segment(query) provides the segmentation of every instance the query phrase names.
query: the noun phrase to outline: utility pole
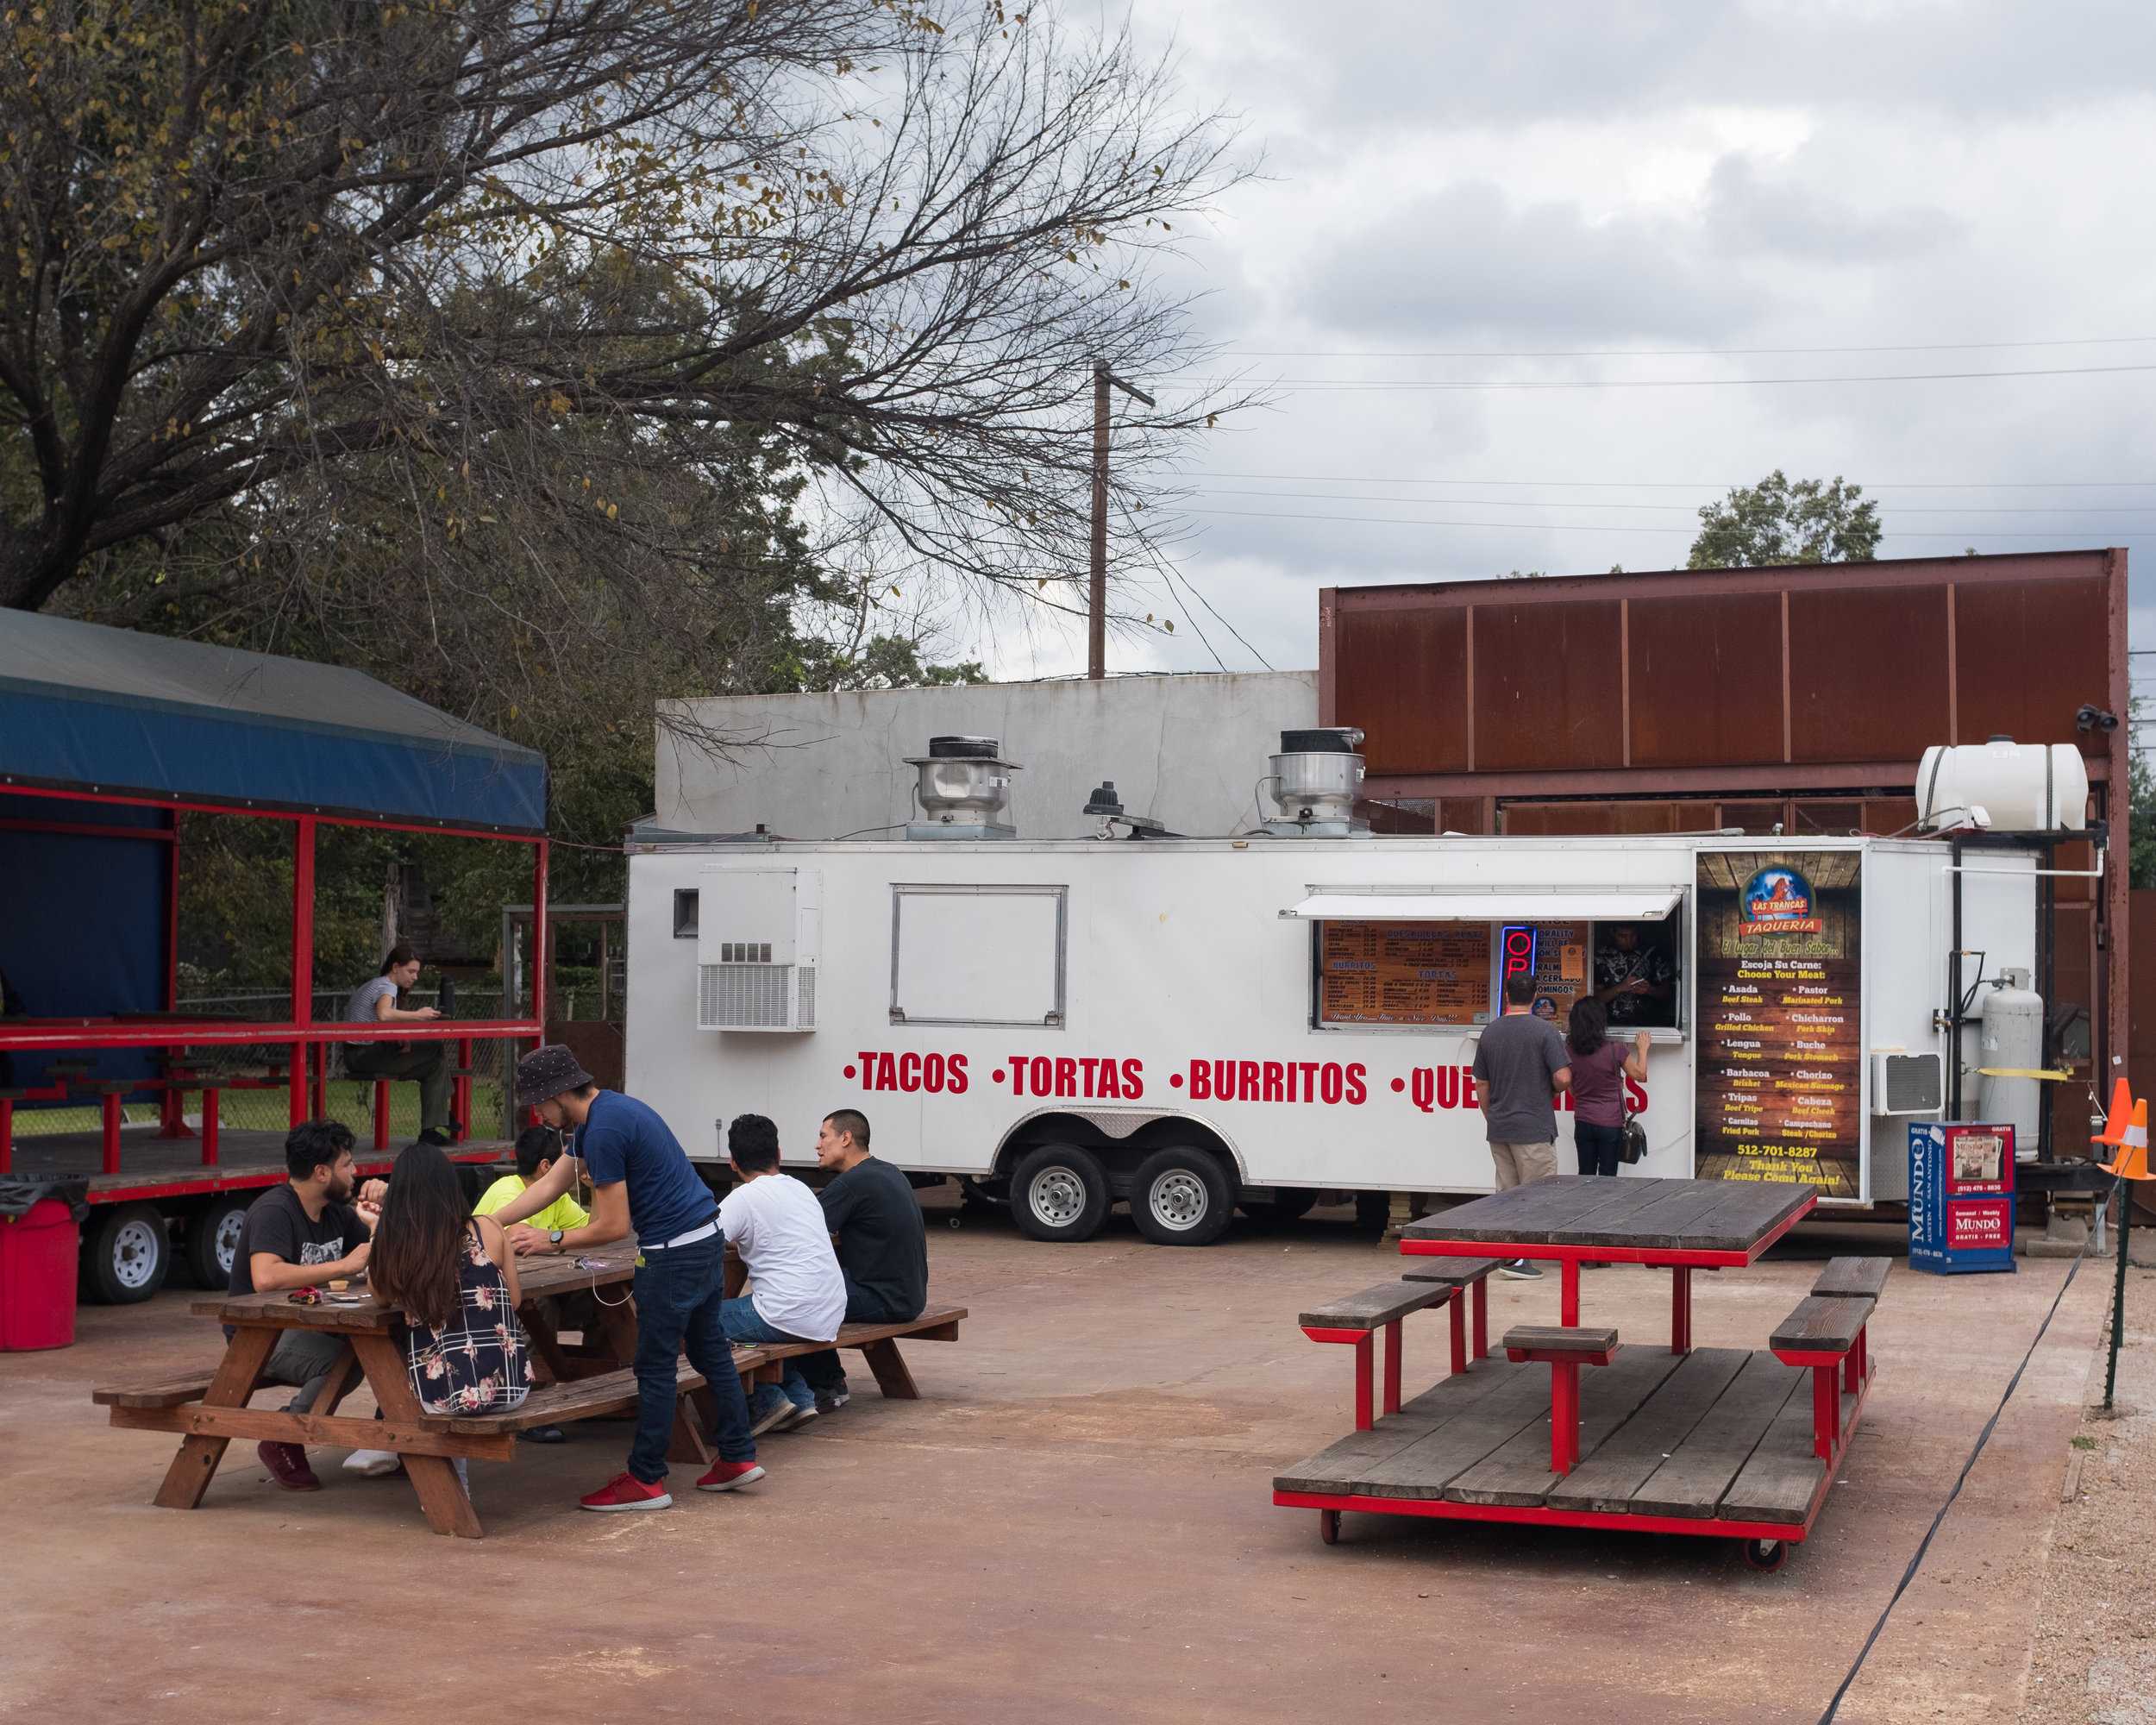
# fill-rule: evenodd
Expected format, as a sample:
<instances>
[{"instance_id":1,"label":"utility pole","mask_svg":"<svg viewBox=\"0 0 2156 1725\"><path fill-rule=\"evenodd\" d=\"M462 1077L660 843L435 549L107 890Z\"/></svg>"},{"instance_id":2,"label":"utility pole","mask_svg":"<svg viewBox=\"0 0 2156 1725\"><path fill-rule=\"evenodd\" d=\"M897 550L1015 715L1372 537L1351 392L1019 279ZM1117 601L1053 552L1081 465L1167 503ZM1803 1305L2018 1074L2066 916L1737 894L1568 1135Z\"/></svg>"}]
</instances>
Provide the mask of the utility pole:
<instances>
[{"instance_id":1,"label":"utility pole","mask_svg":"<svg viewBox=\"0 0 2156 1725\"><path fill-rule=\"evenodd\" d=\"M1105 678L1108 466L1110 443L1109 394L1111 385L1150 407L1157 405L1153 398L1112 374L1106 360L1095 359L1093 366L1094 386L1094 448L1091 505L1090 583L1088 624L1089 680Z\"/></svg>"}]
</instances>

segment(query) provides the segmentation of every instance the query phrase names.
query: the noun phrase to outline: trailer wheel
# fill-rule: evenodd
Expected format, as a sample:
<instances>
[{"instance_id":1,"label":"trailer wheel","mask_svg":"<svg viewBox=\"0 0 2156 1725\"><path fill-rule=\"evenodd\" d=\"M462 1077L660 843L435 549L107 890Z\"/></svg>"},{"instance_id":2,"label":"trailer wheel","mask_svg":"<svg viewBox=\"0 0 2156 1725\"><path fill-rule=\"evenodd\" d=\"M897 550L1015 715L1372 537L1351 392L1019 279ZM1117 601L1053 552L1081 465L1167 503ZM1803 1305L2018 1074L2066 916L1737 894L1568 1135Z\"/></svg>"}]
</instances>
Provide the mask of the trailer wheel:
<instances>
[{"instance_id":1,"label":"trailer wheel","mask_svg":"<svg viewBox=\"0 0 2156 1725\"><path fill-rule=\"evenodd\" d=\"M1787 1560L1789 1548L1789 1542L1778 1540L1747 1540L1742 1542L1743 1555L1747 1565L1755 1571L1770 1573L1779 1570Z\"/></svg>"},{"instance_id":2,"label":"trailer wheel","mask_svg":"<svg viewBox=\"0 0 2156 1725\"><path fill-rule=\"evenodd\" d=\"M84 1268L87 1286L98 1302L111 1304L135 1303L149 1299L163 1283L169 1269L172 1253L164 1219L154 1204L136 1203L113 1207L94 1224L85 1245Z\"/></svg>"},{"instance_id":3,"label":"trailer wheel","mask_svg":"<svg viewBox=\"0 0 2156 1725\"><path fill-rule=\"evenodd\" d=\"M1340 1512L1336 1509L1320 1509L1319 1532L1322 1542L1328 1546L1338 1544L1340 1533Z\"/></svg>"},{"instance_id":4,"label":"trailer wheel","mask_svg":"<svg viewBox=\"0 0 2156 1725\"><path fill-rule=\"evenodd\" d=\"M187 1267L197 1288L219 1292L229 1287L233 1260L237 1251L248 1206L240 1200L222 1197L210 1200L196 1214L188 1227L186 1247Z\"/></svg>"},{"instance_id":5,"label":"trailer wheel","mask_svg":"<svg viewBox=\"0 0 2156 1725\"><path fill-rule=\"evenodd\" d=\"M1155 1244L1194 1246L1212 1243L1227 1224L1235 1201L1227 1179L1213 1155L1195 1147L1173 1146L1155 1151L1138 1165L1129 1199L1131 1214L1141 1233Z\"/></svg>"},{"instance_id":6,"label":"trailer wheel","mask_svg":"<svg viewBox=\"0 0 2156 1725\"><path fill-rule=\"evenodd\" d=\"M1021 1230L1033 1239L1054 1242L1075 1242L1089 1239L1099 1231L1108 1208L1109 1193L1106 1176L1096 1157L1081 1146L1049 1144L1026 1151L1017 1164L1011 1184L1012 1212Z\"/></svg>"}]
</instances>

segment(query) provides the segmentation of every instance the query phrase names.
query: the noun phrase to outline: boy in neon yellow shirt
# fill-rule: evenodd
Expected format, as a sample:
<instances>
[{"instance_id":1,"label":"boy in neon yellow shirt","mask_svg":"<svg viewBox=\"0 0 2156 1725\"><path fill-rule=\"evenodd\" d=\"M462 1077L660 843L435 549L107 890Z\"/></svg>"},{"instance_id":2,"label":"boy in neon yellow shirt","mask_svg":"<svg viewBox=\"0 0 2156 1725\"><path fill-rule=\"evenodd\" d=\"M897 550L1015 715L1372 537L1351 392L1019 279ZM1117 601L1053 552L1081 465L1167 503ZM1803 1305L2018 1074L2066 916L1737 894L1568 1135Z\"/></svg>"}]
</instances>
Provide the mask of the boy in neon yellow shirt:
<instances>
[{"instance_id":1,"label":"boy in neon yellow shirt","mask_svg":"<svg viewBox=\"0 0 2156 1725\"><path fill-rule=\"evenodd\" d=\"M489 1187L473 1208L474 1216L490 1215L521 1195L532 1183L544 1175L561 1151L561 1135L553 1128L536 1125L526 1128L515 1141L516 1174L504 1176ZM549 1207L529 1218L526 1225L542 1232L567 1230L586 1226L590 1216L573 1197L565 1195Z\"/></svg>"}]
</instances>

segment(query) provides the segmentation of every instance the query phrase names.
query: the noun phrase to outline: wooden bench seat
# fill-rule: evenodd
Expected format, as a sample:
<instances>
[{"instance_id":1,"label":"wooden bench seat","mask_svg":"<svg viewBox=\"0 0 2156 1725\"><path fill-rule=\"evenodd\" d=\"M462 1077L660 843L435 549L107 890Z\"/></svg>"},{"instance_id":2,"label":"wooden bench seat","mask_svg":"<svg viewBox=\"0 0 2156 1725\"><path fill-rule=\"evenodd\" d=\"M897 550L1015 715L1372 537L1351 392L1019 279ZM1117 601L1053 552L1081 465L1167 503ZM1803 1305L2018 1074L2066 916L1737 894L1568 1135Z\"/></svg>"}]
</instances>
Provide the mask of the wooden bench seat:
<instances>
[{"instance_id":1,"label":"wooden bench seat","mask_svg":"<svg viewBox=\"0 0 2156 1725\"><path fill-rule=\"evenodd\" d=\"M1410 1313L1446 1302L1451 1292L1443 1285L1399 1279L1377 1283L1300 1314L1297 1321L1303 1329L1371 1330L1395 1322Z\"/></svg>"},{"instance_id":2,"label":"wooden bench seat","mask_svg":"<svg viewBox=\"0 0 2156 1725\"><path fill-rule=\"evenodd\" d=\"M215 1370L214 1364L196 1373L166 1380L108 1385L92 1389L93 1405L140 1408L171 1408L201 1401L208 1392Z\"/></svg>"},{"instance_id":3,"label":"wooden bench seat","mask_svg":"<svg viewBox=\"0 0 2156 1725\"><path fill-rule=\"evenodd\" d=\"M1803 1298L1776 1329L1770 1340L1771 1350L1783 1364L1811 1369L1814 1375L1814 1453L1831 1465L1842 1438L1842 1395L1860 1391L1871 1375L1865 1332L1877 1302L1871 1297L1822 1295L1814 1293Z\"/></svg>"},{"instance_id":4,"label":"wooden bench seat","mask_svg":"<svg viewBox=\"0 0 2156 1725\"><path fill-rule=\"evenodd\" d=\"M1877 1299L1881 1295L1894 1261L1886 1258L1839 1257L1830 1260L1810 1289L1814 1296Z\"/></svg>"},{"instance_id":5,"label":"wooden bench seat","mask_svg":"<svg viewBox=\"0 0 2156 1725\"><path fill-rule=\"evenodd\" d=\"M1468 1365L1460 1286L1455 1283L1400 1279L1377 1283L1300 1314L1297 1321L1306 1336L1316 1342L1351 1345L1355 1348L1355 1409L1357 1431L1371 1430L1375 1424L1372 1340L1380 1329L1385 1337L1383 1414L1397 1414L1401 1406L1401 1322L1409 1313L1435 1307L1449 1307L1451 1318L1451 1372L1464 1372Z\"/></svg>"},{"instance_id":6,"label":"wooden bench seat","mask_svg":"<svg viewBox=\"0 0 2156 1725\"><path fill-rule=\"evenodd\" d=\"M1507 1331L1501 1342L1509 1360L1514 1363L1541 1362L1551 1366L1551 1472L1560 1477L1567 1476L1578 1463L1580 1448L1579 1371L1583 1365L1608 1366L1619 1352L1618 1332L1614 1328L1594 1328L1575 1326L1522 1325Z\"/></svg>"},{"instance_id":7,"label":"wooden bench seat","mask_svg":"<svg viewBox=\"0 0 2156 1725\"><path fill-rule=\"evenodd\" d=\"M899 1339L957 1341L960 1324L969 1314L965 1308L930 1306L913 1320L892 1322L847 1322L830 1343L759 1344L754 1351L758 1367L773 1367L788 1358L837 1349L860 1350L883 1395L893 1399L918 1399L918 1390L896 1345ZM777 1383L780 1373L774 1369L755 1372L759 1379ZM750 1381L750 1371L741 1367L744 1382ZM736 1355L738 1369L744 1352L737 1348Z\"/></svg>"},{"instance_id":8,"label":"wooden bench seat","mask_svg":"<svg viewBox=\"0 0 2156 1725\"><path fill-rule=\"evenodd\" d=\"M1472 1341L1471 1358L1478 1362L1489 1358L1488 1312L1489 1279L1507 1260L1493 1258L1445 1258L1416 1256L1406 1259L1409 1267L1402 1271L1402 1280L1438 1283L1467 1292L1471 1316Z\"/></svg>"},{"instance_id":9,"label":"wooden bench seat","mask_svg":"<svg viewBox=\"0 0 2156 1725\"><path fill-rule=\"evenodd\" d=\"M640 1393L633 1369L622 1369L534 1389L517 1408L504 1413L463 1414L423 1414L418 1421L423 1427L439 1432L478 1434L520 1432L538 1427L636 1412ZM684 1360L677 1361L677 1392L684 1396L703 1389L706 1380Z\"/></svg>"}]
</instances>

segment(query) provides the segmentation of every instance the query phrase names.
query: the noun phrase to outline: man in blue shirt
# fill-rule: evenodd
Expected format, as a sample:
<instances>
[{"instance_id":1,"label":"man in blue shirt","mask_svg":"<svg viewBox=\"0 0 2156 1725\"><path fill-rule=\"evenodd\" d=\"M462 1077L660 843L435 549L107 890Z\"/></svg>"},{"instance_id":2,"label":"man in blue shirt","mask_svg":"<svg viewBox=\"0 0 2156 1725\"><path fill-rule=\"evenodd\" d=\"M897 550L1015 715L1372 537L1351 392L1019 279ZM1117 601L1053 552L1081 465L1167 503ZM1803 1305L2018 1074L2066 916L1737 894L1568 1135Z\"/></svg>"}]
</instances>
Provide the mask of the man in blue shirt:
<instances>
[{"instance_id":1,"label":"man in blue shirt","mask_svg":"<svg viewBox=\"0 0 2156 1725\"><path fill-rule=\"evenodd\" d=\"M670 1504L666 1455L677 1402L677 1357L685 1352L718 1401L718 1463L696 1483L699 1490L724 1491L761 1479L745 1401L722 1321L724 1241L717 1222L717 1204L660 1114L639 1101L599 1088L566 1046L550 1044L522 1057L516 1070L517 1104L536 1109L543 1123L575 1135L567 1151L519 1196L493 1213L518 1253L580 1251L635 1233L639 1248L632 1289L638 1317L635 1367L640 1394L637 1427L624 1473L580 1501L585 1509L608 1512L662 1509ZM580 1227L545 1231L516 1226L570 1191L580 1161L593 1188L591 1220Z\"/></svg>"}]
</instances>

